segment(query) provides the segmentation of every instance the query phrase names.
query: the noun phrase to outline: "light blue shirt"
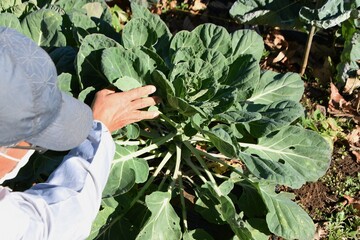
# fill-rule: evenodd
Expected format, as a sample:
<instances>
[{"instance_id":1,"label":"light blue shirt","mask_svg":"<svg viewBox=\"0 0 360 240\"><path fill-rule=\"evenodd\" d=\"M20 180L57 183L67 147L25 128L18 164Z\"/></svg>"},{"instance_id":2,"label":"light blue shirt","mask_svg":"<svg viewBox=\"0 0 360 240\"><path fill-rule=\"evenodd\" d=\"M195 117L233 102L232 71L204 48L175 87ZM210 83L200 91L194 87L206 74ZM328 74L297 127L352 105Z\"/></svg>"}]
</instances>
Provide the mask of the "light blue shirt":
<instances>
[{"instance_id":1,"label":"light blue shirt","mask_svg":"<svg viewBox=\"0 0 360 240\"><path fill-rule=\"evenodd\" d=\"M24 192L11 192L10 189L0 186L0 239L9 240L16 240L20 239L27 240L38 240L43 239L60 240L68 240L85 239L90 233L92 223L98 213L101 201L101 196L107 180L115 151L115 146L110 133L106 127L102 123L94 121L92 129L88 137L81 145L73 149L64 158L60 166L52 173L47 182L34 185L33 187Z\"/></svg>"}]
</instances>

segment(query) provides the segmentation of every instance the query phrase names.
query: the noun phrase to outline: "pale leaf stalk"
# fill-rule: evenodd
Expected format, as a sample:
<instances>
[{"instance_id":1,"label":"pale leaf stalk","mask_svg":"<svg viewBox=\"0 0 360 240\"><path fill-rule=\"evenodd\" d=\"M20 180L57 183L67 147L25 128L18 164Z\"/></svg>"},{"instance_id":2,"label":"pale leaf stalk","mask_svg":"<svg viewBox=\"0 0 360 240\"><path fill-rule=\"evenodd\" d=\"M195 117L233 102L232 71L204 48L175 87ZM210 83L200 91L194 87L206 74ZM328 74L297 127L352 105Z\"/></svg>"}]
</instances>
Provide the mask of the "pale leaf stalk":
<instances>
[{"instance_id":1,"label":"pale leaf stalk","mask_svg":"<svg viewBox=\"0 0 360 240\"><path fill-rule=\"evenodd\" d=\"M114 164L121 161L126 161L135 158L151 151L157 148L161 145L172 139L176 134L175 133L171 133L166 136L162 137L159 141L156 142L135 152L134 152L122 157L118 160L114 160L113 163Z\"/></svg>"},{"instance_id":2,"label":"pale leaf stalk","mask_svg":"<svg viewBox=\"0 0 360 240\"><path fill-rule=\"evenodd\" d=\"M234 172L235 172L241 176L246 179L248 179L248 177L244 175L241 171L232 166L226 162L216 157L212 154L206 153L208 152L201 151L197 149L195 149L199 154L204 156L208 158L209 160L217 162L229 168Z\"/></svg>"},{"instance_id":3,"label":"pale leaf stalk","mask_svg":"<svg viewBox=\"0 0 360 240\"><path fill-rule=\"evenodd\" d=\"M158 190L162 189L163 186L166 180L170 174L171 170L170 172L170 169L167 169L163 177L161 182L160 183L158 187Z\"/></svg>"},{"instance_id":4,"label":"pale leaf stalk","mask_svg":"<svg viewBox=\"0 0 360 240\"><path fill-rule=\"evenodd\" d=\"M202 158L196 149L187 141L184 142L184 143L195 156L197 160L198 160L200 164L204 169L211 182L214 184L215 188L214 188L218 195L222 196L222 194L213 176L206 165Z\"/></svg>"},{"instance_id":5,"label":"pale leaf stalk","mask_svg":"<svg viewBox=\"0 0 360 240\"><path fill-rule=\"evenodd\" d=\"M117 140L114 142L122 146L137 146L142 145L146 143L145 141L123 141Z\"/></svg>"},{"instance_id":6,"label":"pale leaf stalk","mask_svg":"<svg viewBox=\"0 0 360 240\"><path fill-rule=\"evenodd\" d=\"M180 195L180 200L182 211L182 215L184 231L185 233L188 229L187 218L185 202L184 193L184 188L182 178L182 173L183 172L179 171L179 175L178 181L179 179Z\"/></svg>"},{"instance_id":7,"label":"pale leaf stalk","mask_svg":"<svg viewBox=\"0 0 360 240\"><path fill-rule=\"evenodd\" d=\"M186 162L194 172L198 175L201 180L205 183L207 182L207 180L201 173L197 168L191 161L190 159L186 158L183 159L186 161Z\"/></svg>"},{"instance_id":8,"label":"pale leaf stalk","mask_svg":"<svg viewBox=\"0 0 360 240\"><path fill-rule=\"evenodd\" d=\"M177 179L178 179L180 172L181 155L181 146L180 144L176 144L176 160L174 172L172 178L172 182L170 186L169 190L173 189L174 186Z\"/></svg>"},{"instance_id":9,"label":"pale leaf stalk","mask_svg":"<svg viewBox=\"0 0 360 240\"><path fill-rule=\"evenodd\" d=\"M162 113L160 113L160 117L167 122L172 126L177 129L178 124L172 120Z\"/></svg>"}]
</instances>

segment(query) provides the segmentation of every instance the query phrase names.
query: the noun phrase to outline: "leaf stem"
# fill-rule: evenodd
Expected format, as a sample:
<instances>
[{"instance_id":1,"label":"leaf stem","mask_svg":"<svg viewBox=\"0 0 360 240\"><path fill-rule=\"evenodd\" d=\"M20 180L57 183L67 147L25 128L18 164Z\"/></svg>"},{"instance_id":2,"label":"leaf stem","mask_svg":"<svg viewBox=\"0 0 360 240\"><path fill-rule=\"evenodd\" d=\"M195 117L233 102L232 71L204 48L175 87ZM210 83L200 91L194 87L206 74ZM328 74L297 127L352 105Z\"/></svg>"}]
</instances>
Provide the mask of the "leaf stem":
<instances>
[{"instance_id":1,"label":"leaf stem","mask_svg":"<svg viewBox=\"0 0 360 240\"><path fill-rule=\"evenodd\" d=\"M207 182L206 178L204 177L194 164L195 163L192 163L190 159L186 158L184 158L186 162L194 172L198 175L201 180L205 183Z\"/></svg>"},{"instance_id":2,"label":"leaf stem","mask_svg":"<svg viewBox=\"0 0 360 240\"><path fill-rule=\"evenodd\" d=\"M149 152L157 148L161 145L172 139L176 134L177 133L171 133L163 137L158 141L146 147L142 148L142 149L124 156L117 160L114 160L113 163L114 164L120 161L126 161L136 157L141 156L141 155Z\"/></svg>"},{"instance_id":3,"label":"leaf stem","mask_svg":"<svg viewBox=\"0 0 360 240\"><path fill-rule=\"evenodd\" d=\"M194 150L197 151L200 155L204 155L205 156L209 159L213 161L217 162L223 165L224 165L241 176L246 179L248 179L248 177L244 174L238 169L237 169L226 162L220 159L213 156L213 155L203 151L201 151L197 149Z\"/></svg>"},{"instance_id":4,"label":"leaf stem","mask_svg":"<svg viewBox=\"0 0 360 240\"><path fill-rule=\"evenodd\" d=\"M194 155L199 162L201 166L202 166L209 178L212 183L216 185L216 182L212 175L207 166L200 155L198 150L193 147L188 141L185 141L184 143Z\"/></svg>"},{"instance_id":5,"label":"leaf stem","mask_svg":"<svg viewBox=\"0 0 360 240\"><path fill-rule=\"evenodd\" d=\"M167 122L176 129L178 128L178 124L169 118L164 114L160 112L160 117Z\"/></svg>"},{"instance_id":6,"label":"leaf stem","mask_svg":"<svg viewBox=\"0 0 360 240\"><path fill-rule=\"evenodd\" d=\"M184 232L186 232L188 228L187 219L186 208L184 194L184 188L182 178L182 173L183 172L179 171L179 178L180 196L180 201L182 210L182 214L183 224Z\"/></svg>"}]
</instances>

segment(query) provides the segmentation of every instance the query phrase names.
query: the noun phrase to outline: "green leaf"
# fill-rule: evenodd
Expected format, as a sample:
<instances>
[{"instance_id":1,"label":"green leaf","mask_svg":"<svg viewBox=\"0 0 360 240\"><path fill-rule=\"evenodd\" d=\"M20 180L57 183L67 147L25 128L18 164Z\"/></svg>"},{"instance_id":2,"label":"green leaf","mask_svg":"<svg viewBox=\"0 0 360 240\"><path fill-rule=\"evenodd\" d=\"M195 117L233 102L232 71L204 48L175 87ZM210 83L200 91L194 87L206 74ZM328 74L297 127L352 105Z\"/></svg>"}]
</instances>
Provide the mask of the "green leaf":
<instances>
[{"instance_id":1,"label":"green leaf","mask_svg":"<svg viewBox=\"0 0 360 240\"><path fill-rule=\"evenodd\" d=\"M214 75L214 79L219 82L223 82L227 77L229 70L229 65L227 60L224 56L223 54L216 50L210 50L207 50L202 54L201 59L208 63L212 66Z\"/></svg>"},{"instance_id":2,"label":"green leaf","mask_svg":"<svg viewBox=\"0 0 360 240\"><path fill-rule=\"evenodd\" d=\"M170 74L170 81L174 84L176 95L185 99L190 102L208 100L214 96L218 87L217 81L214 78L214 74L212 66L207 62L201 59L197 58L191 60L187 62L178 63L172 70Z\"/></svg>"},{"instance_id":3,"label":"green leaf","mask_svg":"<svg viewBox=\"0 0 360 240\"><path fill-rule=\"evenodd\" d=\"M117 42L107 37L102 34L92 34L85 37L81 45L77 56L76 63L77 73L84 87L93 86L96 88L107 86L109 82L106 77L102 72L101 61L100 61L103 50L108 48L121 46Z\"/></svg>"},{"instance_id":4,"label":"green leaf","mask_svg":"<svg viewBox=\"0 0 360 240\"><path fill-rule=\"evenodd\" d=\"M91 231L87 239L96 239L99 233L104 226L106 226L108 219L116 210L115 208L109 206L105 206L99 211L94 221L93 220Z\"/></svg>"},{"instance_id":5,"label":"green leaf","mask_svg":"<svg viewBox=\"0 0 360 240\"><path fill-rule=\"evenodd\" d=\"M250 134L255 137L259 137L264 136L268 134L285 126L289 125L304 114L304 109L300 103L286 100L287 101L280 101L274 102L268 105L254 105L250 104L245 108L249 112L257 113L261 114L261 118L254 121L251 121L248 125Z\"/></svg>"},{"instance_id":6,"label":"green leaf","mask_svg":"<svg viewBox=\"0 0 360 240\"><path fill-rule=\"evenodd\" d=\"M151 216L146 223L142 228L139 234L136 239L139 240L149 240L153 239L154 240L181 239L181 228L179 223L180 219L177 215L170 203L171 198L171 194L168 192L161 192L157 191L146 196L145 201L148 208L151 212Z\"/></svg>"},{"instance_id":7,"label":"green leaf","mask_svg":"<svg viewBox=\"0 0 360 240\"><path fill-rule=\"evenodd\" d=\"M299 188L308 181L315 181L319 178L324 175L329 166L331 158L331 148L325 139L316 133L296 126L282 127L278 132L270 134L265 137L259 138L258 144L250 144L240 143L241 146L246 147L243 153L240 153L241 158L245 163L249 170L256 176L278 184L286 185L295 188Z\"/></svg>"},{"instance_id":8,"label":"green leaf","mask_svg":"<svg viewBox=\"0 0 360 240\"><path fill-rule=\"evenodd\" d=\"M131 77L125 76L126 77L121 77L113 82L113 85L117 87L118 89L122 91L126 91L139 87L143 86L143 84L139 81L138 80Z\"/></svg>"},{"instance_id":9,"label":"green leaf","mask_svg":"<svg viewBox=\"0 0 360 240\"><path fill-rule=\"evenodd\" d=\"M71 84L72 86L73 76L71 74L67 73L63 73L58 76L57 83L60 90L69 93L70 95L74 95L72 93L72 89Z\"/></svg>"},{"instance_id":10,"label":"green leaf","mask_svg":"<svg viewBox=\"0 0 360 240\"><path fill-rule=\"evenodd\" d=\"M266 71L262 73L260 80L256 86L251 96L247 101L252 102L256 104L269 104L276 101L289 100L299 102L302 96L304 89L304 84L299 75L294 73L289 73L281 74L270 71Z\"/></svg>"},{"instance_id":11,"label":"green leaf","mask_svg":"<svg viewBox=\"0 0 360 240\"><path fill-rule=\"evenodd\" d=\"M170 95L167 96L169 104L180 113L186 116L192 116L196 114L197 113L201 115L201 116L205 116L206 114L200 108L190 104L181 98Z\"/></svg>"},{"instance_id":12,"label":"green leaf","mask_svg":"<svg viewBox=\"0 0 360 240\"><path fill-rule=\"evenodd\" d=\"M110 172L110 176L103 192L103 196L112 196L125 193L129 191L133 187L135 183L142 183L146 181L148 177L149 171L149 167L147 161L143 159L139 158L126 158L126 156L136 151L138 146L130 146L124 147L116 143L116 150L114 160L113 160Z\"/></svg>"},{"instance_id":13,"label":"green leaf","mask_svg":"<svg viewBox=\"0 0 360 240\"><path fill-rule=\"evenodd\" d=\"M183 48L190 48L194 54L196 56L203 53L206 49L200 37L197 33L183 30L181 31L180 31L175 35L173 37L170 44L170 54L173 55L179 50Z\"/></svg>"},{"instance_id":14,"label":"green leaf","mask_svg":"<svg viewBox=\"0 0 360 240\"><path fill-rule=\"evenodd\" d=\"M183 234L183 240L214 240L214 238L208 233L202 229L193 229L195 230L187 231Z\"/></svg>"},{"instance_id":15,"label":"green leaf","mask_svg":"<svg viewBox=\"0 0 360 240\"><path fill-rule=\"evenodd\" d=\"M360 67L359 68L358 62L360 59L360 32L358 29L357 31L353 33L351 37L349 37L349 39L345 41L344 48L341 54L341 61L337 66L337 80L340 82L345 82L350 78L356 78L357 76L357 72Z\"/></svg>"},{"instance_id":16,"label":"green leaf","mask_svg":"<svg viewBox=\"0 0 360 240\"><path fill-rule=\"evenodd\" d=\"M192 31L198 34L205 47L205 48L219 51L221 53L225 56L227 57L231 55L231 39L230 35L224 27L218 26L214 24L210 24L209 23L205 24L201 24Z\"/></svg>"},{"instance_id":17,"label":"green leaf","mask_svg":"<svg viewBox=\"0 0 360 240\"><path fill-rule=\"evenodd\" d=\"M215 128L210 131L204 130L202 130L203 134L205 134L219 151L226 156L232 158L237 158L238 154L238 147L237 145L230 135L226 129L220 128Z\"/></svg>"},{"instance_id":18,"label":"green leaf","mask_svg":"<svg viewBox=\"0 0 360 240\"><path fill-rule=\"evenodd\" d=\"M227 78L225 82L226 84L237 88L238 89L237 100L242 101L246 100L251 94L254 88L258 84L260 77L260 67L257 61L250 55L244 55L238 57L230 66L229 73Z\"/></svg>"},{"instance_id":19,"label":"green leaf","mask_svg":"<svg viewBox=\"0 0 360 240\"><path fill-rule=\"evenodd\" d=\"M8 9L17 5L21 4L21 0L2 0L0 3L0 13Z\"/></svg>"},{"instance_id":20,"label":"green leaf","mask_svg":"<svg viewBox=\"0 0 360 240\"><path fill-rule=\"evenodd\" d=\"M110 82L118 82L120 78L128 77L138 81L137 85L141 86L146 84L146 79L149 77L151 72L155 69L156 62L145 53L139 49L126 50L122 47L118 47L114 48L109 48L103 51L101 58L101 62L103 71L105 75ZM125 89L130 89L130 86L126 87L124 85ZM133 85L134 81L132 81L131 85Z\"/></svg>"},{"instance_id":21,"label":"green leaf","mask_svg":"<svg viewBox=\"0 0 360 240\"><path fill-rule=\"evenodd\" d=\"M205 218L209 221L220 224L224 223L228 223L235 234L241 239L247 239L256 240L251 237L251 234L248 229L244 226L244 222L241 218L237 213L234 205L231 199L227 196L233 187L233 183L228 181L224 181L219 187L209 182L205 183L200 190L199 198L196 202L195 209L197 211Z\"/></svg>"},{"instance_id":22,"label":"green leaf","mask_svg":"<svg viewBox=\"0 0 360 240\"><path fill-rule=\"evenodd\" d=\"M233 87L227 86L220 86L216 93L214 97L213 97L208 101L201 105L201 107L205 107L208 103L212 106L207 111L211 116L217 114L225 112L233 105L236 99L237 93L237 89Z\"/></svg>"},{"instance_id":23,"label":"green leaf","mask_svg":"<svg viewBox=\"0 0 360 240\"><path fill-rule=\"evenodd\" d=\"M153 14L146 8L135 3L136 2L131 2L132 16L134 18L142 18L146 20L149 24L155 31L157 36L157 41L155 45L155 47L159 53L163 58L166 58L167 50L170 43L170 39L172 35L165 22L161 20L160 16L155 14Z\"/></svg>"},{"instance_id":24,"label":"green leaf","mask_svg":"<svg viewBox=\"0 0 360 240\"><path fill-rule=\"evenodd\" d=\"M242 24L262 25L266 25L289 28L294 26L298 26L299 11L302 4L288 0L237 0L232 6L229 12L231 17L232 17L237 21Z\"/></svg>"},{"instance_id":25,"label":"green leaf","mask_svg":"<svg viewBox=\"0 0 360 240\"><path fill-rule=\"evenodd\" d=\"M350 18L352 10L356 11L356 8L360 5L359 3L352 5L350 1L346 2L342 0L334 0L330 1L326 1L324 5L317 9L312 9L305 6L301 8L299 13L301 20L305 21L306 23L314 25L320 28L327 29L335 26L340 24Z\"/></svg>"},{"instance_id":26,"label":"green leaf","mask_svg":"<svg viewBox=\"0 0 360 240\"><path fill-rule=\"evenodd\" d=\"M21 26L24 34L32 39L38 45L44 47L55 47L53 46L59 47L66 46L66 40L65 36L62 32L61 28L62 24L62 16L54 10L44 9L40 9L42 10L35 11L26 16L21 22Z\"/></svg>"},{"instance_id":27,"label":"green leaf","mask_svg":"<svg viewBox=\"0 0 360 240\"><path fill-rule=\"evenodd\" d=\"M242 55L250 55L259 62L262 56L264 48L264 43L262 37L254 31L252 30L237 30L231 34L232 50L231 63L235 61L237 59Z\"/></svg>"},{"instance_id":28,"label":"green leaf","mask_svg":"<svg viewBox=\"0 0 360 240\"><path fill-rule=\"evenodd\" d=\"M52 59L56 67L58 75L64 72L75 74L75 68L74 63L76 58L77 52L78 51L74 48L69 46L65 47L61 47L53 49L49 52L48 53Z\"/></svg>"},{"instance_id":29,"label":"green leaf","mask_svg":"<svg viewBox=\"0 0 360 240\"><path fill-rule=\"evenodd\" d=\"M237 0L232 6L229 12L231 17L232 17L237 21L242 24L262 25L266 25L289 28L295 26L299 25L298 17L300 8L302 7L302 4L288 0Z\"/></svg>"},{"instance_id":30,"label":"green leaf","mask_svg":"<svg viewBox=\"0 0 360 240\"><path fill-rule=\"evenodd\" d=\"M0 16L0 26L2 26L14 29L21 33L22 33L22 28L20 24L20 22L17 17L13 14L9 13L1 13Z\"/></svg>"},{"instance_id":31,"label":"green leaf","mask_svg":"<svg viewBox=\"0 0 360 240\"><path fill-rule=\"evenodd\" d=\"M259 190L266 205L268 209L268 213L266 216L266 221L268 225L270 231L276 235L282 237L286 239L294 239L305 240L312 239L315 233L315 227L313 221L305 211L295 203L292 201L283 193L278 194L274 192L274 188L270 186L263 184L259 184Z\"/></svg>"},{"instance_id":32,"label":"green leaf","mask_svg":"<svg viewBox=\"0 0 360 240\"><path fill-rule=\"evenodd\" d=\"M232 111L227 111L217 115L215 117L217 120L225 122L229 124L245 123L255 121L261 119L261 114L256 112L249 112L241 110L236 111L230 110Z\"/></svg>"},{"instance_id":33,"label":"green leaf","mask_svg":"<svg viewBox=\"0 0 360 240\"><path fill-rule=\"evenodd\" d=\"M173 85L172 84L161 71L155 70L152 74L152 80L155 85L156 87L157 85L157 91L159 96L165 97L169 95L171 96L175 96L175 90Z\"/></svg>"},{"instance_id":34,"label":"green leaf","mask_svg":"<svg viewBox=\"0 0 360 240\"><path fill-rule=\"evenodd\" d=\"M145 19L138 18L134 18L136 19L133 19L127 23L122 31L122 38L123 44L126 49L130 49L134 47L137 47L144 46L149 48L155 44L157 39L157 35L155 31Z\"/></svg>"}]
</instances>

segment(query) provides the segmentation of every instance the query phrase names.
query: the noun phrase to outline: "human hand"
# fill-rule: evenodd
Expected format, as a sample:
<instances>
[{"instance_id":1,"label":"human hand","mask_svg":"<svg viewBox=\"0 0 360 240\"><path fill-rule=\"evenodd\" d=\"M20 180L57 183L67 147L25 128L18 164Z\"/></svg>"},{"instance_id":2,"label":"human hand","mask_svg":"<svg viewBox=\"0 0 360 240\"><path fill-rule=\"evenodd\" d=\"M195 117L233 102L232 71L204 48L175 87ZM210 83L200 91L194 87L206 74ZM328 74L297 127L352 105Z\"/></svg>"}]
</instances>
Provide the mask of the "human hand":
<instances>
[{"instance_id":1,"label":"human hand","mask_svg":"<svg viewBox=\"0 0 360 240\"><path fill-rule=\"evenodd\" d=\"M104 89L97 92L92 104L93 115L94 119L100 121L107 126L108 129L112 132L117 130L129 124L146 119L152 119L158 116L159 112L143 111L141 109L152 106L158 103L160 99L155 96L148 96L156 91L156 86L148 85L123 92L115 92L114 90Z\"/></svg>"}]
</instances>

